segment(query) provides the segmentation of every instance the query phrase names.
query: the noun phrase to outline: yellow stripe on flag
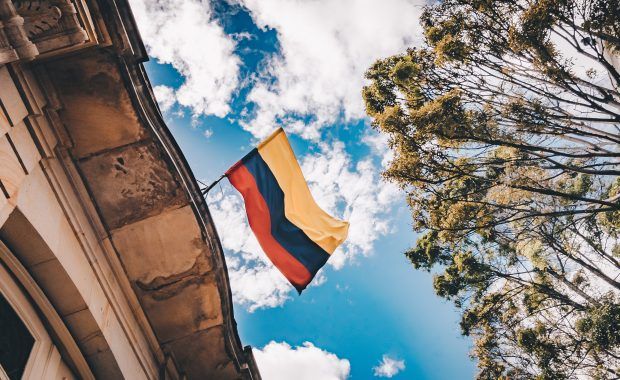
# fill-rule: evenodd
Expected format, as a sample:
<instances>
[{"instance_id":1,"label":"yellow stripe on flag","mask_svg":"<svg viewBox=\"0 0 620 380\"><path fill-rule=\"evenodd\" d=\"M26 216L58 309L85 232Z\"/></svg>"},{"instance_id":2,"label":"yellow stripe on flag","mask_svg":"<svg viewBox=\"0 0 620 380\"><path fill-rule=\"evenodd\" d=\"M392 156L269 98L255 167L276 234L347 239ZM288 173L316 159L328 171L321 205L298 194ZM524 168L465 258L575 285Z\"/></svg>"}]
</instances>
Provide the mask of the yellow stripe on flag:
<instances>
[{"instance_id":1,"label":"yellow stripe on flag","mask_svg":"<svg viewBox=\"0 0 620 380\"><path fill-rule=\"evenodd\" d=\"M332 254L337 247L347 238L349 223L332 217L319 207L312 196L284 131L281 128L258 146L258 152L270 169L275 177L284 194L285 210L285 215L288 220L302 230L307 236L328 253Z\"/></svg>"}]
</instances>

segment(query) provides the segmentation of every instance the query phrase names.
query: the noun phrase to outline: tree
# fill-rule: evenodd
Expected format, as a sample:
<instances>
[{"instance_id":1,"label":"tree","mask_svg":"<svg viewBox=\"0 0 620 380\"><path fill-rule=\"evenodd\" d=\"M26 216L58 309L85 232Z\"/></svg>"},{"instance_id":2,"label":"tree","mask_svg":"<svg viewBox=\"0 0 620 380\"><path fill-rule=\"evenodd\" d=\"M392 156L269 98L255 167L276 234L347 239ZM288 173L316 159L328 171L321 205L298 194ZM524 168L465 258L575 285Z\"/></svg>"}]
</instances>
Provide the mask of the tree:
<instances>
[{"instance_id":1,"label":"tree","mask_svg":"<svg viewBox=\"0 0 620 380\"><path fill-rule=\"evenodd\" d=\"M620 378L620 96L620 2L616 0L526 0L446 0L427 7L420 20L424 33L424 46L376 62L365 74L370 83L362 92L374 127L387 134L395 157L383 175L406 191L416 230L425 232L406 254L416 269L433 270L435 291L462 309L461 331L474 339L473 355L478 359L478 379L519 378L559 379L586 376L603 379Z\"/></svg>"}]
</instances>

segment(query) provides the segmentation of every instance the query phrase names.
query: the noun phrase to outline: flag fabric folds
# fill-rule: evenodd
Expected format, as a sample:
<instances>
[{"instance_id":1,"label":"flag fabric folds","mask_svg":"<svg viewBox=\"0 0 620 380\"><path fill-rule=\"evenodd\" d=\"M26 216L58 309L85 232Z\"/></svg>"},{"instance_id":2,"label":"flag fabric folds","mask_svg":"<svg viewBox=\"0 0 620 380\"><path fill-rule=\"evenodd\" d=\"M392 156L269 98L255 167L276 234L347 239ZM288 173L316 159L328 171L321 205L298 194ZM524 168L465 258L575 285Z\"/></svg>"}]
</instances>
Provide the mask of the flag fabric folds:
<instances>
[{"instance_id":1,"label":"flag fabric folds","mask_svg":"<svg viewBox=\"0 0 620 380\"><path fill-rule=\"evenodd\" d=\"M243 196L249 223L262 248L272 262L300 293L309 283L339 245L346 239L349 223L332 217L318 206L312 196L284 131L280 128L227 171L226 175L231 183Z\"/></svg>"}]
</instances>

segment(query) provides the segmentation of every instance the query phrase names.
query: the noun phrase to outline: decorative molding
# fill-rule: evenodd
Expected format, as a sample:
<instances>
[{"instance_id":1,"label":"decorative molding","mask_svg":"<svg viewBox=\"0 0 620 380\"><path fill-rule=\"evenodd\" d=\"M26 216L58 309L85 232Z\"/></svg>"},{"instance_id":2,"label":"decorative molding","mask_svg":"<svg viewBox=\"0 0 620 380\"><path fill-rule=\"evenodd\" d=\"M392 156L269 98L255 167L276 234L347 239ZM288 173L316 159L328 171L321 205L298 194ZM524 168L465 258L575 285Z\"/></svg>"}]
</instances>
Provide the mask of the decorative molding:
<instances>
[{"instance_id":1,"label":"decorative molding","mask_svg":"<svg viewBox=\"0 0 620 380\"><path fill-rule=\"evenodd\" d=\"M24 18L24 28L29 38L32 38L57 26L62 15L61 9L46 0L28 0L26 1L20 1L15 3L17 13Z\"/></svg>"},{"instance_id":2,"label":"decorative molding","mask_svg":"<svg viewBox=\"0 0 620 380\"><path fill-rule=\"evenodd\" d=\"M16 61L27 61L32 60L42 55L48 56L82 47L89 46L98 42L89 10L81 0L0 0L0 65Z\"/></svg>"},{"instance_id":3,"label":"decorative molding","mask_svg":"<svg viewBox=\"0 0 620 380\"><path fill-rule=\"evenodd\" d=\"M14 5L11 0L0 0L0 58L5 57L10 60L23 59L27 60L32 59L39 54L37 47L29 39L23 25L25 20L17 13ZM0 61L1 64L6 62Z\"/></svg>"},{"instance_id":4,"label":"decorative molding","mask_svg":"<svg viewBox=\"0 0 620 380\"><path fill-rule=\"evenodd\" d=\"M33 40L41 54L77 45L81 45L88 40L88 35L84 29L77 14L77 10L74 4L71 0L48 0L50 5L59 9L61 13L58 23L45 31L41 31L34 36ZM35 0L32 2L38 2Z\"/></svg>"}]
</instances>

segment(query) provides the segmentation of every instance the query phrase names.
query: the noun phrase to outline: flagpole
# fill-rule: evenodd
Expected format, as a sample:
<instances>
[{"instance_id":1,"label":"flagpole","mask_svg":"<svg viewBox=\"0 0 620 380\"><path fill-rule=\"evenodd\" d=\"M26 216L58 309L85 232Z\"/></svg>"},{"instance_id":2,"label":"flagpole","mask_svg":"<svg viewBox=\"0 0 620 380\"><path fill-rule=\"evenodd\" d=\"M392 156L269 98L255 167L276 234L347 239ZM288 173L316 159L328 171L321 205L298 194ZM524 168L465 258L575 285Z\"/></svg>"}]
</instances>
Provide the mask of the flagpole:
<instances>
[{"instance_id":1,"label":"flagpole","mask_svg":"<svg viewBox=\"0 0 620 380\"><path fill-rule=\"evenodd\" d=\"M205 195L226 176L226 174L222 174L219 178L212 183L210 185L203 189L201 189L202 194Z\"/></svg>"}]
</instances>

